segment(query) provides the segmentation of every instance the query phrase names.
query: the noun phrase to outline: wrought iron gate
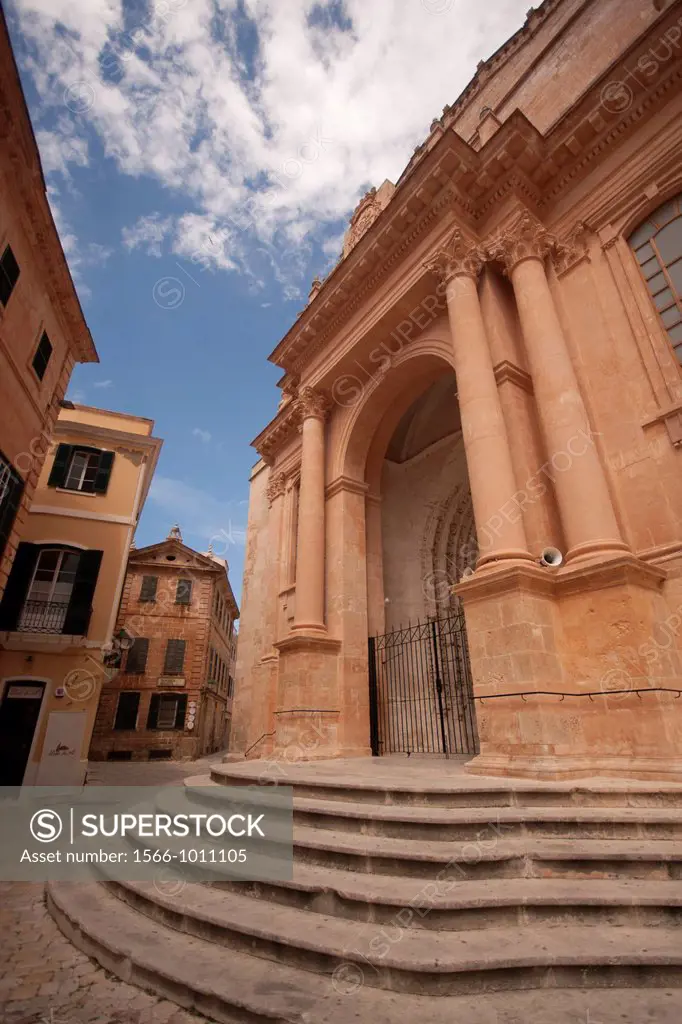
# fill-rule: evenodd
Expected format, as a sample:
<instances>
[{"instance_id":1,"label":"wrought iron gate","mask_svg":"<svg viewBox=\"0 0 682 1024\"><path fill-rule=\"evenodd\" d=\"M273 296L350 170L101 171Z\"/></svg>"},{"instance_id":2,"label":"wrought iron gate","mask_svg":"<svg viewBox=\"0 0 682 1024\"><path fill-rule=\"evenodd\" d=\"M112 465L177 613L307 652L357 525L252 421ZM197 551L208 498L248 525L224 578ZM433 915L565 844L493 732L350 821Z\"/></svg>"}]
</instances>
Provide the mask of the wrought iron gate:
<instances>
[{"instance_id":1,"label":"wrought iron gate","mask_svg":"<svg viewBox=\"0 0 682 1024\"><path fill-rule=\"evenodd\" d=\"M473 691L463 612L459 611L445 618L435 618L384 635L369 638L370 716L372 754L376 756L389 753L474 754L478 749Z\"/></svg>"}]
</instances>

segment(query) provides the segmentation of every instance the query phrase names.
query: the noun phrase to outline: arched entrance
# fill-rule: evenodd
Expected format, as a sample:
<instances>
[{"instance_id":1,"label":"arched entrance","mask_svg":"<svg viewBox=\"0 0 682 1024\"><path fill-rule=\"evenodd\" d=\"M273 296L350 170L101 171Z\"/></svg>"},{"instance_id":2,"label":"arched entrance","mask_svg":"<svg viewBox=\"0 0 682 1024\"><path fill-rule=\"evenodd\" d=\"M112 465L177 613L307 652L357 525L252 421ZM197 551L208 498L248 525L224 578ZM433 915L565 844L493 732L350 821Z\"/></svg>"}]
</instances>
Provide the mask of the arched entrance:
<instances>
[{"instance_id":1,"label":"arched entrance","mask_svg":"<svg viewBox=\"0 0 682 1024\"><path fill-rule=\"evenodd\" d=\"M471 676L463 610L451 589L466 569L475 566L478 550L457 397L457 382L449 360L436 355L432 338L429 352L403 354L394 363L356 414L348 450L360 447L359 437L365 440L367 602L369 643L368 655L371 745L373 754L476 754L478 747Z\"/></svg>"}]
</instances>

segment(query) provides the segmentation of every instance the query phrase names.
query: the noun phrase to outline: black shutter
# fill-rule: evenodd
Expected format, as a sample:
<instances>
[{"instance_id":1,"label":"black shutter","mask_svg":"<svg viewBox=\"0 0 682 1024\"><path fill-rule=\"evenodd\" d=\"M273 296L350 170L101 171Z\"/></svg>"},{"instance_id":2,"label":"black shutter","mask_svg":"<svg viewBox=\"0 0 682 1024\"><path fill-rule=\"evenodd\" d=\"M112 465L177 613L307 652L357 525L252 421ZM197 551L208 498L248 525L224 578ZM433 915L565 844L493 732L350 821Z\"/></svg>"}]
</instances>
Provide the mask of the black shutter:
<instances>
[{"instance_id":1,"label":"black shutter","mask_svg":"<svg viewBox=\"0 0 682 1024\"><path fill-rule=\"evenodd\" d=\"M16 628L26 597L40 549L38 545L22 542L18 547L0 606L0 631L11 631Z\"/></svg>"},{"instance_id":2,"label":"black shutter","mask_svg":"<svg viewBox=\"0 0 682 1024\"><path fill-rule=\"evenodd\" d=\"M102 550L88 550L81 553L78 567L62 631L64 635L86 636L92 611L92 603L103 554Z\"/></svg>"},{"instance_id":3,"label":"black shutter","mask_svg":"<svg viewBox=\"0 0 682 1024\"><path fill-rule=\"evenodd\" d=\"M164 665L164 674L171 675L181 675L183 670L186 644L185 639L169 639L167 642Z\"/></svg>"},{"instance_id":4,"label":"black shutter","mask_svg":"<svg viewBox=\"0 0 682 1024\"><path fill-rule=\"evenodd\" d=\"M125 671L132 674L144 674L148 656L149 642L149 638L136 637L132 647L128 652Z\"/></svg>"},{"instance_id":5,"label":"black shutter","mask_svg":"<svg viewBox=\"0 0 682 1024\"><path fill-rule=\"evenodd\" d=\"M161 695L155 692L151 697L147 721L147 729L157 729L157 721L160 699Z\"/></svg>"},{"instance_id":6,"label":"black shutter","mask_svg":"<svg viewBox=\"0 0 682 1024\"><path fill-rule=\"evenodd\" d=\"M177 583L175 603L182 604L190 604L192 589L192 579L179 579Z\"/></svg>"},{"instance_id":7,"label":"black shutter","mask_svg":"<svg viewBox=\"0 0 682 1024\"><path fill-rule=\"evenodd\" d=\"M182 694L178 696L178 702L176 712L176 718L174 728L177 729L184 729L187 701L187 694Z\"/></svg>"},{"instance_id":8,"label":"black shutter","mask_svg":"<svg viewBox=\"0 0 682 1024\"><path fill-rule=\"evenodd\" d=\"M0 559L3 554L11 533L18 509L20 505L24 487L24 480L10 468L11 476L8 489L3 502L0 506ZM2 461L2 456L0 456L0 464Z\"/></svg>"},{"instance_id":9,"label":"black shutter","mask_svg":"<svg viewBox=\"0 0 682 1024\"><path fill-rule=\"evenodd\" d=\"M99 464L94 481L94 492L100 494L105 494L107 490L115 456L114 451L102 451L100 454Z\"/></svg>"},{"instance_id":10,"label":"black shutter","mask_svg":"<svg viewBox=\"0 0 682 1024\"><path fill-rule=\"evenodd\" d=\"M63 487L66 481L69 463L70 463L73 447L65 444L59 444L48 480L48 486L53 487Z\"/></svg>"},{"instance_id":11,"label":"black shutter","mask_svg":"<svg viewBox=\"0 0 682 1024\"><path fill-rule=\"evenodd\" d=\"M139 602L155 601L156 597L158 582L158 577L152 576L143 576L142 581L139 598Z\"/></svg>"},{"instance_id":12,"label":"black shutter","mask_svg":"<svg viewBox=\"0 0 682 1024\"><path fill-rule=\"evenodd\" d=\"M135 730L140 700L140 692L121 691L119 695L114 724L114 730Z\"/></svg>"}]
</instances>

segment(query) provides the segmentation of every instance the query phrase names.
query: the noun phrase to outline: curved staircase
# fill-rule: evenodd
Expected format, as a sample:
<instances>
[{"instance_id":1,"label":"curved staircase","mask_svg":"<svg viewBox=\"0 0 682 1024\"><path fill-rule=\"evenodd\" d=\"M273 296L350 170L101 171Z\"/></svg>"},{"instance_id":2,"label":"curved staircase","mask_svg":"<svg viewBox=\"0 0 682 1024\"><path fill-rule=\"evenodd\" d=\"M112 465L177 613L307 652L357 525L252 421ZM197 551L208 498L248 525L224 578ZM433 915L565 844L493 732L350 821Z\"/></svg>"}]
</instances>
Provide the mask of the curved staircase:
<instances>
[{"instance_id":1,"label":"curved staircase","mask_svg":"<svg viewBox=\"0 0 682 1024\"><path fill-rule=\"evenodd\" d=\"M299 1024L390 1024L407 1019L453 1024L548 1024L678 1024L682 1016L682 786L594 780L568 784L470 778L462 773L389 766L357 762L290 766L283 781L294 789L294 877L291 881L186 883L170 888L142 882L50 883L47 902L56 921L76 944L117 975L219 1022L295 1022ZM209 805L224 785L253 785L263 780L258 762L215 766L209 776L185 780L193 801Z\"/></svg>"}]
</instances>

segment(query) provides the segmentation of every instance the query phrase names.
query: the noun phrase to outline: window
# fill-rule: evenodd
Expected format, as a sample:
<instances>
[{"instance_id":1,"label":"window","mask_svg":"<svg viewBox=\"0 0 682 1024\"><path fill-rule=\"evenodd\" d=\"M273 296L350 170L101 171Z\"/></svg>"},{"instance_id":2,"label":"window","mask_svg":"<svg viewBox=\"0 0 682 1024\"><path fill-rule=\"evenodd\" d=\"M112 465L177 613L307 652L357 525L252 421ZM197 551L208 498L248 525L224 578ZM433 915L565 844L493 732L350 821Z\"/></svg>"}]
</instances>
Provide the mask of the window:
<instances>
[{"instance_id":1,"label":"window","mask_svg":"<svg viewBox=\"0 0 682 1024\"><path fill-rule=\"evenodd\" d=\"M51 343L46 332L43 332L41 339L33 359L32 364L34 370L39 380L43 380L53 349Z\"/></svg>"},{"instance_id":2,"label":"window","mask_svg":"<svg viewBox=\"0 0 682 1024\"><path fill-rule=\"evenodd\" d=\"M139 597L139 602L153 602L156 600L156 596L158 584L158 577L152 576L143 576Z\"/></svg>"},{"instance_id":3,"label":"window","mask_svg":"<svg viewBox=\"0 0 682 1024\"><path fill-rule=\"evenodd\" d=\"M187 701L187 695L163 694L152 694L147 722L147 729L184 729Z\"/></svg>"},{"instance_id":4,"label":"window","mask_svg":"<svg viewBox=\"0 0 682 1024\"><path fill-rule=\"evenodd\" d=\"M0 451L0 559L3 554L11 533L23 493L24 483L22 479Z\"/></svg>"},{"instance_id":5,"label":"window","mask_svg":"<svg viewBox=\"0 0 682 1024\"><path fill-rule=\"evenodd\" d=\"M140 700L140 692L121 691L119 695L114 724L114 730L136 730L137 718Z\"/></svg>"},{"instance_id":6,"label":"window","mask_svg":"<svg viewBox=\"0 0 682 1024\"><path fill-rule=\"evenodd\" d=\"M181 675L183 671L186 643L184 639L169 639L167 642L164 665L164 675Z\"/></svg>"},{"instance_id":7,"label":"window","mask_svg":"<svg viewBox=\"0 0 682 1024\"><path fill-rule=\"evenodd\" d=\"M103 494L107 491L115 457L115 453L85 446L76 446L59 444L48 481L48 486L58 487L80 492Z\"/></svg>"},{"instance_id":8,"label":"window","mask_svg":"<svg viewBox=\"0 0 682 1024\"><path fill-rule=\"evenodd\" d=\"M228 687L227 694L228 698L233 696L234 685L234 681L232 676L228 676Z\"/></svg>"},{"instance_id":9,"label":"window","mask_svg":"<svg viewBox=\"0 0 682 1024\"><path fill-rule=\"evenodd\" d=\"M45 549L40 552L18 626L19 630L33 631L49 626L53 627L50 631L61 632L75 582L79 561L79 555L70 551L54 549Z\"/></svg>"},{"instance_id":10,"label":"window","mask_svg":"<svg viewBox=\"0 0 682 1024\"><path fill-rule=\"evenodd\" d=\"M23 542L19 544L0 605L0 630L63 634L77 636L87 635L103 552L98 550L76 551L68 547L41 546Z\"/></svg>"},{"instance_id":11,"label":"window","mask_svg":"<svg viewBox=\"0 0 682 1024\"><path fill-rule=\"evenodd\" d=\"M633 250L662 323L667 332L678 360L682 364L682 195L659 207L629 238L629 243Z\"/></svg>"},{"instance_id":12,"label":"window","mask_svg":"<svg viewBox=\"0 0 682 1024\"><path fill-rule=\"evenodd\" d=\"M20 269L9 245L7 245L0 260L0 302L4 306L6 306L19 277L20 273Z\"/></svg>"},{"instance_id":13,"label":"window","mask_svg":"<svg viewBox=\"0 0 682 1024\"><path fill-rule=\"evenodd\" d=\"M136 637L132 646L128 652L125 671L131 674L144 674L146 668L149 646L149 638Z\"/></svg>"},{"instance_id":14,"label":"window","mask_svg":"<svg viewBox=\"0 0 682 1024\"><path fill-rule=\"evenodd\" d=\"M192 589L192 579L179 579L177 583L175 603L180 604L190 604Z\"/></svg>"}]
</instances>

